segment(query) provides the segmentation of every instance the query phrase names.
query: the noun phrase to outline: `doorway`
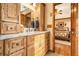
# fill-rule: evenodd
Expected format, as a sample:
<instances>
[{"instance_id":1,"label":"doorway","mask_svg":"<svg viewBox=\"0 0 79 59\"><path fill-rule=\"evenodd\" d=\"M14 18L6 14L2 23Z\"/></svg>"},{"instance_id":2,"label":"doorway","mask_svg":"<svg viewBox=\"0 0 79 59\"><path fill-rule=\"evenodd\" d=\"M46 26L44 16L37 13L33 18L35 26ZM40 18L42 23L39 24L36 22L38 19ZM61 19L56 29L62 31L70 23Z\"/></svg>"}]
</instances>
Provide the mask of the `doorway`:
<instances>
[{"instance_id":1,"label":"doorway","mask_svg":"<svg viewBox=\"0 0 79 59\"><path fill-rule=\"evenodd\" d=\"M78 55L78 51L77 48L78 50L77 44L78 46L77 40L78 42L76 31L77 33L77 23L76 22L78 15L77 16L78 10L78 4L76 3L70 3L72 4L68 3L55 3L53 8L54 10L54 15L53 19L54 19L53 23L54 27L54 49L55 53L67 56L74 56Z\"/></svg>"}]
</instances>

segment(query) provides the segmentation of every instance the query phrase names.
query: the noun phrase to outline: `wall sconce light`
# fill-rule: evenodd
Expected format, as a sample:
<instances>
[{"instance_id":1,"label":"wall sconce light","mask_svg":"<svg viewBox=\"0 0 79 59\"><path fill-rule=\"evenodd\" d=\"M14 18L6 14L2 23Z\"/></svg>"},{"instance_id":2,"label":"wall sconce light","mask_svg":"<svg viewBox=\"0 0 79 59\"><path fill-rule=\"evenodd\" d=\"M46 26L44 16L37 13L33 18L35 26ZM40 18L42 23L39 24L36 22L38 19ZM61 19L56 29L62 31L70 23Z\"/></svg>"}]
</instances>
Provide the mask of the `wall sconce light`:
<instances>
[{"instance_id":1,"label":"wall sconce light","mask_svg":"<svg viewBox=\"0 0 79 59\"><path fill-rule=\"evenodd\" d=\"M55 15L60 14L62 14L62 10L55 9Z\"/></svg>"}]
</instances>

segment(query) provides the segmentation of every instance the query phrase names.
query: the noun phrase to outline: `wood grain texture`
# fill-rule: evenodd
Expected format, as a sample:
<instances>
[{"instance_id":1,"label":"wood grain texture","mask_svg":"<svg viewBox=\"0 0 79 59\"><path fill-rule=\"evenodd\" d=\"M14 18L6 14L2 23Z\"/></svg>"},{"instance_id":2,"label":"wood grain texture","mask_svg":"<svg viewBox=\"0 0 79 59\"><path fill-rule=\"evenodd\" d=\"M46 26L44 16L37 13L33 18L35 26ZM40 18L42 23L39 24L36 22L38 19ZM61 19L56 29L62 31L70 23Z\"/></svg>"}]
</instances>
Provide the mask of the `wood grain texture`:
<instances>
[{"instance_id":1,"label":"wood grain texture","mask_svg":"<svg viewBox=\"0 0 79 59\"><path fill-rule=\"evenodd\" d=\"M17 33L17 24L15 23L6 22L2 22L0 23L1 25L1 34L6 34Z\"/></svg>"},{"instance_id":2,"label":"wood grain texture","mask_svg":"<svg viewBox=\"0 0 79 59\"><path fill-rule=\"evenodd\" d=\"M20 37L18 38L17 38L5 40L5 55L9 55L21 49L26 48L26 38L24 37Z\"/></svg>"},{"instance_id":3,"label":"wood grain texture","mask_svg":"<svg viewBox=\"0 0 79 59\"><path fill-rule=\"evenodd\" d=\"M0 56L3 56L4 52L3 54L3 41L0 41Z\"/></svg>"},{"instance_id":4,"label":"wood grain texture","mask_svg":"<svg viewBox=\"0 0 79 59\"><path fill-rule=\"evenodd\" d=\"M10 4L6 3L2 3L1 6L2 7L1 10L1 20L3 21L7 21L14 22L18 23L19 19L20 6L19 4L13 3L8 3Z\"/></svg>"},{"instance_id":5,"label":"wood grain texture","mask_svg":"<svg viewBox=\"0 0 79 59\"><path fill-rule=\"evenodd\" d=\"M40 11L39 20L39 31L44 31L45 29L45 5L41 3L40 5L40 9L39 13Z\"/></svg>"},{"instance_id":6,"label":"wood grain texture","mask_svg":"<svg viewBox=\"0 0 79 59\"><path fill-rule=\"evenodd\" d=\"M23 50L20 50L8 56L26 56L26 49L21 49Z\"/></svg>"},{"instance_id":7,"label":"wood grain texture","mask_svg":"<svg viewBox=\"0 0 79 59\"><path fill-rule=\"evenodd\" d=\"M77 33L76 29L77 31L77 25L78 13L78 4L76 3L72 3L71 6L71 32L74 32L72 33L71 34L71 50L72 56L77 56L78 54L78 45L77 47L78 43L78 39L76 31Z\"/></svg>"},{"instance_id":8,"label":"wood grain texture","mask_svg":"<svg viewBox=\"0 0 79 59\"><path fill-rule=\"evenodd\" d=\"M62 44L56 43L55 44L55 53L60 55L67 56L71 56L71 46L65 45L61 43Z\"/></svg>"},{"instance_id":9,"label":"wood grain texture","mask_svg":"<svg viewBox=\"0 0 79 59\"><path fill-rule=\"evenodd\" d=\"M45 34L43 34L32 36L27 37L27 56L44 56L47 52L49 49L49 34L47 33Z\"/></svg>"},{"instance_id":10,"label":"wood grain texture","mask_svg":"<svg viewBox=\"0 0 79 59\"><path fill-rule=\"evenodd\" d=\"M20 8L20 4L12 3L8 4L10 3L0 3L0 34L6 34L17 33L17 23L19 23L19 16ZM20 30L19 32L21 32ZM19 27L20 27L20 26L19 25Z\"/></svg>"}]
</instances>

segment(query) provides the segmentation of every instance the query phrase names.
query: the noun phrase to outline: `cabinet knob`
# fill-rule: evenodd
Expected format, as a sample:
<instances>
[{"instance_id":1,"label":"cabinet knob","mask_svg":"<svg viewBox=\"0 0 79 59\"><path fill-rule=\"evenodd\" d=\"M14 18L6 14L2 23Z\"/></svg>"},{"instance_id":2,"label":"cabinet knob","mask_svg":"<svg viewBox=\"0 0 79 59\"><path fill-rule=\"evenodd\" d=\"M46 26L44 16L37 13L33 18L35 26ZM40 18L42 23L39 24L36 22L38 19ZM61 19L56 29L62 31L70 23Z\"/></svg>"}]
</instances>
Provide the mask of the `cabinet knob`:
<instances>
[{"instance_id":1,"label":"cabinet knob","mask_svg":"<svg viewBox=\"0 0 79 59\"><path fill-rule=\"evenodd\" d=\"M14 28L10 27L11 30Z\"/></svg>"},{"instance_id":2,"label":"cabinet knob","mask_svg":"<svg viewBox=\"0 0 79 59\"><path fill-rule=\"evenodd\" d=\"M0 49L2 48L1 46Z\"/></svg>"},{"instance_id":3,"label":"cabinet knob","mask_svg":"<svg viewBox=\"0 0 79 59\"><path fill-rule=\"evenodd\" d=\"M16 43L16 46L19 46L19 43Z\"/></svg>"}]
</instances>

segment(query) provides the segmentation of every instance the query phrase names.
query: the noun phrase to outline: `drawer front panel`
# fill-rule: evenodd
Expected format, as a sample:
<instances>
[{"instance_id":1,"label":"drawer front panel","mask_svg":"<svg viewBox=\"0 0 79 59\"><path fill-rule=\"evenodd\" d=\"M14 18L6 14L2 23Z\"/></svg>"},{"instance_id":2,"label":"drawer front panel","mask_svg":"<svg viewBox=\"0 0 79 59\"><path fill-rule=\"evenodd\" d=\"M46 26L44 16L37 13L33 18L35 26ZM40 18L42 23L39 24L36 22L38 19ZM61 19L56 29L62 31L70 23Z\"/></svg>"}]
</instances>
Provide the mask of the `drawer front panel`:
<instances>
[{"instance_id":1,"label":"drawer front panel","mask_svg":"<svg viewBox=\"0 0 79 59\"><path fill-rule=\"evenodd\" d=\"M6 40L5 41L5 51L6 55L9 55L10 54L23 48L26 47L26 38L24 37L19 37L21 38L17 38Z\"/></svg>"},{"instance_id":2,"label":"drawer front panel","mask_svg":"<svg viewBox=\"0 0 79 59\"><path fill-rule=\"evenodd\" d=\"M26 56L26 49L21 49L23 50L20 50L8 56Z\"/></svg>"},{"instance_id":3,"label":"drawer front panel","mask_svg":"<svg viewBox=\"0 0 79 59\"><path fill-rule=\"evenodd\" d=\"M3 54L3 41L0 41L0 56L4 55Z\"/></svg>"},{"instance_id":4,"label":"drawer front panel","mask_svg":"<svg viewBox=\"0 0 79 59\"><path fill-rule=\"evenodd\" d=\"M18 24L14 23L2 22L1 25L1 34L5 34L16 33L17 31L16 32L17 25Z\"/></svg>"}]
</instances>

